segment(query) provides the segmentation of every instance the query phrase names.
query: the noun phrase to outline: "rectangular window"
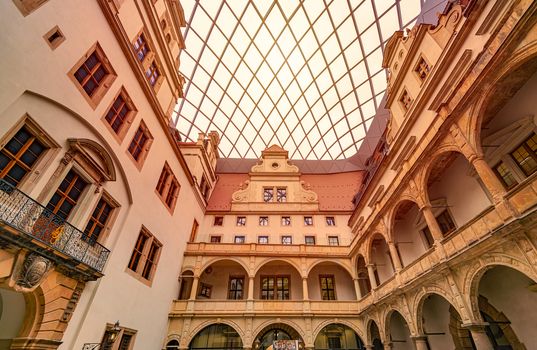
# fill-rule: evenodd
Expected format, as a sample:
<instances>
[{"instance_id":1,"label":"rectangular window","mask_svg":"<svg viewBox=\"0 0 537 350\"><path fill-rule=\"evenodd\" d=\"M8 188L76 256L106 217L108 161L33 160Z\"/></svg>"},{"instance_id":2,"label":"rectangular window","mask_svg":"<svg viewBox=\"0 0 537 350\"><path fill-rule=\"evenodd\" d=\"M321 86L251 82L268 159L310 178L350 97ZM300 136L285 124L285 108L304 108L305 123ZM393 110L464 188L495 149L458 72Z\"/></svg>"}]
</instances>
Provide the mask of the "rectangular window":
<instances>
[{"instance_id":1,"label":"rectangular window","mask_svg":"<svg viewBox=\"0 0 537 350\"><path fill-rule=\"evenodd\" d=\"M261 276L261 299L266 300L290 300L290 276Z\"/></svg>"},{"instance_id":2,"label":"rectangular window","mask_svg":"<svg viewBox=\"0 0 537 350\"><path fill-rule=\"evenodd\" d=\"M212 286L205 283L200 283L199 292L198 291L198 296L206 298L211 298Z\"/></svg>"},{"instance_id":3,"label":"rectangular window","mask_svg":"<svg viewBox=\"0 0 537 350\"><path fill-rule=\"evenodd\" d=\"M246 224L246 217L242 216L238 216L236 221L236 225L239 226L245 226Z\"/></svg>"},{"instance_id":4,"label":"rectangular window","mask_svg":"<svg viewBox=\"0 0 537 350\"><path fill-rule=\"evenodd\" d=\"M269 243L269 239L268 236L258 236L258 244L267 244Z\"/></svg>"},{"instance_id":5,"label":"rectangular window","mask_svg":"<svg viewBox=\"0 0 537 350\"><path fill-rule=\"evenodd\" d=\"M443 210L436 218L439 225L443 235L446 236L455 230L455 224L451 216L447 210Z\"/></svg>"},{"instance_id":6,"label":"rectangular window","mask_svg":"<svg viewBox=\"0 0 537 350\"><path fill-rule=\"evenodd\" d=\"M422 82L426 79L430 71L430 67L429 66L423 57L420 57L414 71Z\"/></svg>"},{"instance_id":7,"label":"rectangular window","mask_svg":"<svg viewBox=\"0 0 537 350\"><path fill-rule=\"evenodd\" d=\"M403 107L404 111L408 111L413 101L409 94L406 90L403 90L403 91L399 100L399 101Z\"/></svg>"},{"instance_id":8,"label":"rectangular window","mask_svg":"<svg viewBox=\"0 0 537 350\"><path fill-rule=\"evenodd\" d=\"M260 216L259 219L259 226L268 226L269 222L269 220L267 216Z\"/></svg>"},{"instance_id":9,"label":"rectangular window","mask_svg":"<svg viewBox=\"0 0 537 350\"><path fill-rule=\"evenodd\" d=\"M214 219L213 225L216 226L222 226L223 224L223 216L215 216Z\"/></svg>"},{"instance_id":10,"label":"rectangular window","mask_svg":"<svg viewBox=\"0 0 537 350\"><path fill-rule=\"evenodd\" d=\"M12 185L16 187L33 168L37 161L44 153L48 149L24 125L5 145L0 151L0 177Z\"/></svg>"},{"instance_id":11,"label":"rectangular window","mask_svg":"<svg viewBox=\"0 0 537 350\"><path fill-rule=\"evenodd\" d=\"M263 198L264 202L271 202L273 199L273 188L264 188L263 191Z\"/></svg>"},{"instance_id":12,"label":"rectangular window","mask_svg":"<svg viewBox=\"0 0 537 350\"><path fill-rule=\"evenodd\" d=\"M155 86L161 74L159 69L154 60L147 68L145 72L146 77L150 85L153 87Z\"/></svg>"},{"instance_id":13,"label":"rectangular window","mask_svg":"<svg viewBox=\"0 0 537 350\"><path fill-rule=\"evenodd\" d=\"M284 226L290 226L291 224L291 217L287 216L282 216L281 219L281 225Z\"/></svg>"},{"instance_id":14,"label":"rectangular window","mask_svg":"<svg viewBox=\"0 0 537 350\"><path fill-rule=\"evenodd\" d=\"M335 286L335 282L334 275L319 275L320 280L321 296L322 300L336 300Z\"/></svg>"},{"instance_id":15,"label":"rectangular window","mask_svg":"<svg viewBox=\"0 0 537 350\"><path fill-rule=\"evenodd\" d=\"M332 216L327 216L326 218L326 222L327 226L335 226L335 218Z\"/></svg>"},{"instance_id":16,"label":"rectangular window","mask_svg":"<svg viewBox=\"0 0 537 350\"><path fill-rule=\"evenodd\" d=\"M531 176L537 169L537 134L534 133L510 154L521 169L522 169L526 176Z\"/></svg>"},{"instance_id":17,"label":"rectangular window","mask_svg":"<svg viewBox=\"0 0 537 350\"><path fill-rule=\"evenodd\" d=\"M133 346L136 331L131 329L121 328L119 332L115 333L112 329L113 325L108 324L104 335L103 336L100 349L105 350L109 350L116 349L113 345L118 343L117 350L130 350ZM116 338L112 340L113 334Z\"/></svg>"},{"instance_id":18,"label":"rectangular window","mask_svg":"<svg viewBox=\"0 0 537 350\"><path fill-rule=\"evenodd\" d=\"M58 188L53 195L47 205L46 208L64 220L68 218L73 209L77 204L82 193L88 184L83 178L74 171L70 170L60 184Z\"/></svg>"},{"instance_id":19,"label":"rectangular window","mask_svg":"<svg viewBox=\"0 0 537 350\"><path fill-rule=\"evenodd\" d=\"M210 238L210 242L213 243L221 243L221 236L219 235L211 235Z\"/></svg>"},{"instance_id":20,"label":"rectangular window","mask_svg":"<svg viewBox=\"0 0 537 350\"><path fill-rule=\"evenodd\" d=\"M333 246L339 246L339 240L338 236L328 236L328 245Z\"/></svg>"},{"instance_id":21,"label":"rectangular window","mask_svg":"<svg viewBox=\"0 0 537 350\"><path fill-rule=\"evenodd\" d=\"M312 226L313 224L313 218L310 216L305 216L304 219L304 225L308 226Z\"/></svg>"},{"instance_id":22,"label":"rectangular window","mask_svg":"<svg viewBox=\"0 0 537 350\"><path fill-rule=\"evenodd\" d=\"M228 295L228 299L233 300L238 300L243 299L244 285L244 277L242 277L230 276L229 280Z\"/></svg>"},{"instance_id":23,"label":"rectangular window","mask_svg":"<svg viewBox=\"0 0 537 350\"><path fill-rule=\"evenodd\" d=\"M245 242L245 236L243 235L239 235L234 237L234 243L239 244L244 244Z\"/></svg>"},{"instance_id":24,"label":"rectangular window","mask_svg":"<svg viewBox=\"0 0 537 350\"><path fill-rule=\"evenodd\" d=\"M191 233L190 237L189 242L195 242L199 226L199 224L195 218L193 221Z\"/></svg>"},{"instance_id":25,"label":"rectangular window","mask_svg":"<svg viewBox=\"0 0 537 350\"><path fill-rule=\"evenodd\" d=\"M508 190L512 188L518 184L518 182L513 175L510 170L504 162L500 162L499 164L494 167L494 171L495 171L497 175Z\"/></svg>"},{"instance_id":26,"label":"rectangular window","mask_svg":"<svg viewBox=\"0 0 537 350\"><path fill-rule=\"evenodd\" d=\"M160 197L168 208L173 211L175 207L176 201L179 193L180 187L179 183L168 164L165 163L162 171L156 186L156 190Z\"/></svg>"},{"instance_id":27,"label":"rectangular window","mask_svg":"<svg viewBox=\"0 0 537 350\"><path fill-rule=\"evenodd\" d=\"M148 130L142 122L139 127L135 133L131 142L128 148L128 151L133 157L136 161L140 161L142 158L142 156L145 152L146 147L148 143L151 138L151 136L148 131Z\"/></svg>"},{"instance_id":28,"label":"rectangular window","mask_svg":"<svg viewBox=\"0 0 537 350\"><path fill-rule=\"evenodd\" d=\"M92 214L90 219L85 228L82 238L89 241L91 245L98 241L100 234L104 230L112 212L113 208L102 196Z\"/></svg>"},{"instance_id":29,"label":"rectangular window","mask_svg":"<svg viewBox=\"0 0 537 350\"><path fill-rule=\"evenodd\" d=\"M287 195L286 188L277 188L277 202L287 202Z\"/></svg>"},{"instance_id":30,"label":"rectangular window","mask_svg":"<svg viewBox=\"0 0 537 350\"><path fill-rule=\"evenodd\" d=\"M85 56L78 61L68 74L79 90L94 109L108 90L117 76L100 45L97 42L88 52Z\"/></svg>"},{"instance_id":31,"label":"rectangular window","mask_svg":"<svg viewBox=\"0 0 537 350\"><path fill-rule=\"evenodd\" d=\"M317 244L315 242L315 236L305 236L305 244L308 245L313 245Z\"/></svg>"},{"instance_id":32,"label":"rectangular window","mask_svg":"<svg viewBox=\"0 0 537 350\"><path fill-rule=\"evenodd\" d=\"M428 249L432 247L434 243L434 240L428 226L427 226L422 230L421 231L422 235L427 248Z\"/></svg>"},{"instance_id":33,"label":"rectangular window","mask_svg":"<svg viewBox=\"0 0 537 350\"><path fill-rule=\"evenodd\" d=\"M99 87L103 82L104 78L110 73L107 69L103 64L98 54L94 51L75 72L75 77L89 97L93 96Z\"/></svg>"},{"instance_id":34,"label":"rectangular window","mask_svg":"<svg viewBox=\"0 0 537 350\"><path fill-rule=\"evenodd\" d=\"M132 102L126 92L124 88L122 88L105 115L104 119L111 129L117 135L122 139L134 117L136 111Z\"/></svg>"},{"instance_id":35,"label":"rectangular window","mask_svg":"<svg viewBox=\"0 0 537 350\"><path fill-rule=\"evenodd\" d=\"M151 281L154 276L162 248L162 244L148 231L143 227L142 227L131 256L128 266L128 268L141 277L146 280Z\"/></svg>"},{"instance_id":36,"label":"rectangular window","mask_svg":"<svg viewBox=\"0 0 537 350\"><path fill-rule=\"evenodd\" d=\"M135 42L134 43L134 49L136 56L140 62L143 62L148 53L149 51L150 53L149 47L146 41L145 37L143 33L141 33L137 38Z\"/></svg>"},{"instance_id":37,"label":"rectangular window","mask_svg":"<svg viewBox=\"0 0 537 350\"><path fill-rule=\"evenodd\" d=\"M289 245L292 244L292 236L288 235L285 235L281 237L281 244Z\"/></svg>"}]
</instances>

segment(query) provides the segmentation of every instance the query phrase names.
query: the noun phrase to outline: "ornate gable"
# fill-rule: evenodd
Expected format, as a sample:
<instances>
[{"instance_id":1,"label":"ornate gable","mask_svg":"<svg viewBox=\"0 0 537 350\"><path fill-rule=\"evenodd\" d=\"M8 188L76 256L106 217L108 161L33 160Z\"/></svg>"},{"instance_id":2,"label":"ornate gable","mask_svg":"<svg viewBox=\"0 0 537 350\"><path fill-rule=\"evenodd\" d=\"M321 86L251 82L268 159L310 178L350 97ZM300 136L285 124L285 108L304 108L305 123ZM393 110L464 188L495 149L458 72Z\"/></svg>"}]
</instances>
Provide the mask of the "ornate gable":
<instances>
[{"instance_id":1,"label":"ornate gable","mask_svg":"<svg viewBox=\"0 0 537 350\"><path fill-rule=\"evenodd\" d=\"M309 189L309 185L300 180L300 172L298 167L289 163L288 152L277 145L273 145L261 152L262 156L258 163L251 168L248 180L241 184L241 189L233 193L232 198L232 211L315 211L319 210L318 196L315 192ZM267 201L264 196L265 190L272 190L273 198ZM283 190L285 194L285 199L279 201L276 192L279 190Z\"/></svg>"}]
</instances>

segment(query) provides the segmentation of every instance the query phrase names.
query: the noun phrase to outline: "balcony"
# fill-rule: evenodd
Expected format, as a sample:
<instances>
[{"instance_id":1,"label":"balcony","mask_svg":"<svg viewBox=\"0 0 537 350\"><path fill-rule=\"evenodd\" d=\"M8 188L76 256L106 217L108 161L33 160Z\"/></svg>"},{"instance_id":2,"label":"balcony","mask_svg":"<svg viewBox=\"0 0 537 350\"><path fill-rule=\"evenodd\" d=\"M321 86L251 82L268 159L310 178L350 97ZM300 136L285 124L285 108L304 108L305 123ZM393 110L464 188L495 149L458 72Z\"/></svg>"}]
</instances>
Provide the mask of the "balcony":
<instances>
[{"instance_id":1,"label":"balcony","mask_svg":"<svg viewBox=\"0 0 537 350\"><path fill-rule=\"evenodd\" d=\"M293 316L301 316L314 313L317 316L332 316L355 315L371 302L368 297L358 301L343 301L335 300L331 301L309 300L205 300L174 300L170 314L171 317L181 317L190 314L201 316L236 315L242 315L246 313L254 314L257 316L280 315Z\"/></svg>"},{"instance_id":2,"label":"balcony","mask_svg":"<svg viewBox=\"0 0 537 350\"><path fill-rule=\"evenodd\" d=\"M30 249L51 257L58 262L67 262L74 259L75 266L81 263L86 265L100 274L102 271L110 253L108 249L86 237L84 233L49 210L7 182L0 179L0 225L2 233L2 239L12 244Z\"/></svg>"},{"instance_id":3,"label":"balcony","mask_svg":"<svg viewBox=\"0 0 537 350\"><path fill-rule=\"evenodd\" d=\"M222 255L227 256L231 255L236 256L246 255L263 256L277 256L316 255L314 256L325 255L331 257L339 257L344 258L348 256L349 250L348 246L309 245L302 244L298 245L266 244L248 243L244 244L226 243L213 243L197 242L195 243L189 242L185 252L185 256L209 255L214 256Z\"/></svg>"}]
</instances>

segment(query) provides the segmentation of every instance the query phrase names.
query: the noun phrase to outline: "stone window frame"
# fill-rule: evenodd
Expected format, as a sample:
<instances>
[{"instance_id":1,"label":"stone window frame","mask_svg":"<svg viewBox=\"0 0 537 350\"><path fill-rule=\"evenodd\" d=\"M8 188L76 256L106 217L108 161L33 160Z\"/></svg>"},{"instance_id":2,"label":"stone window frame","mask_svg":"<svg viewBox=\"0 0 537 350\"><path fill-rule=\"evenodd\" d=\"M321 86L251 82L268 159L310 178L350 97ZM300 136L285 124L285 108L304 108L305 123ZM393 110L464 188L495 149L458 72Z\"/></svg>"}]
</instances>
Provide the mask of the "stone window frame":
<instances>
[{"instance_id":1,"label":"stone window frame","mask_svg":"<svg viewBox=\"0 0 537 350\"><path fill-rule=\"evenodd\" d=\"M47 168L51 165L52 161L58 154L62 148L29 114L25 113L0 139L0 149L2 149L14 136L22 127L25 127L45 146L49 148L44 151L36 161L31 170L22 179L17 186L18 189L29 194L36 185Z\"/></svg>"},{"instance_id":2,"label":"stone window frame","mask_svg":"<svg viewBox=\"0 0 537 350\"><path fill-rule=\"evenodd\" d=\"M129 150L130 146L132 142L132 138L127 147L126 152L128 156L133 162L138 170L141 171L142 168L148 155L154 139L143 119L141 119L138 128L137 127L133 135L133 139L136 134L136 131L141 128L146 135L147 136L147 140L143 147L141 152L138 157L136 160Z\"/></svg>"},{"instance_id":3,"label":"stone window frame","mask_svg":"<svg viewBox=\"0 0 537 350\"><path fill-rule=\"evenodd\" d=\"M199 285L197 293L196 292L197 297L200 297L210 299L211 297L213 286L209 284L202 282L200 282Z\"/></svg>"},{"instance_id":4,"label":"stone window frame","mask_svg":"<svg viewBox=\"0 0 537 350\"><path fill-rule=\"evenodd\" d=\"M246 225L247 220L246 216L237 216L236 219L236 226L241 227L247 226Z\"/></svg>"},{"instance_id":5,"label":"stone window frame","mask_svg":"<svg viewBox=\"0 0 537 350\"><path fill-rule=\"evenodd\" d=\"M315 245L317 244L316 235L309 234L304 236L304 244L307 245ZM312 244L308 243L307 242L308 238L313 238L313 242Z\"/></svg>"},{"instance_id":6,"label":"stone window frame","mask_svg":"<svg viewBox=\"0 0 537 350\"><path fill-rule=\"evenodd\" d=\"M335 276L334 274L318 274L319 280L320 296L321 300L326 300L333 301L338 300L337 297L336 287ZM322 295L323 290L322 283L322 278L331 278L333 287L332 290L334 295L334 299L323 299L323 293ZM327 292L331 290L327 288Z\"/></svg>"},{"instance_id":7,"label":"stone window frame","mask_svg":"<svg viewBox=\"0 0 537 350\"><path fill-rule=\"evenodd\" d=\"M245 276L243 275L229 275L228 281L227 296L226 300L244 300L246 288L245 281ZM230 293L235 291L235 295L238 290L239 289L231 290L231 283L233 279L240 280L242 280L242 289L240 290L242 294L242 298L230 298Z\"/></svg>"},{"instance_id":8,"label":"stone window frame","mask_svg":"<svg viewBox=\"0 0 537 350\"><path fill-rule=\"evenodd\" d=\"M270 222L269 216L259 216L258 223L259 226L265 227L269 226Z\"/></svg>"},{"instance_id":9,"label":"stone window frame","mask_svg":"<svg viewBox=\"0 0 537 350\"><path fill-rule=\"evenodd\" d=\"M158 59L156 53L155 46L146 29L142 27L142 28L135 36L131 43L131 49L135 59L138 63L142 69L142 73L146 82L154 92L156 94L159 90L165 78L164 71L161 64ZM141 62L136 53L135 44L140 36L143 36L148 51ZM151 84L146 74L146 72L154 65L158 73L158 77L153 85Z\"/></svg>"},{"instance_id":10,"label":"stone window frame","mask_svg":"<svg viewBox=\"0 0 537 350\"><path fill-rule=\"evenodd\" d=\"M314 226L314 223L313 216L311 215L307 216L304 216L303 218L303 222L304 226L308 227L310 226ZM307 219L312 219L310 220ZM312 223L309 223L310 222Z\"/></svg>"},{"instance_id":11,"label":"stone window frame","mask_svg":"<svg viewBox=\"0 0 537 350\"><path fill-rule=\"evenodd\" d=\"M111 344L110 350L120 350L119 345L120 346L124 335L128 335L132 337L126 349L129 350L133 349L137 333L137 331L133 329L121 326L120 325L120 330L116 336L116 338L113 344ZM107 335L107 333L115 326L112 324L107 322L103 337L101 341L101 347L104 347Z\"/></svg>"},{"instance_id":12,"label":"stone window frame","mask_svg":"<svg viewBox=\"0 0 537 350\"><path fill-rule=\"evenodd\" d=\"M54 50L62 44L66 39L65 35L63 33L60 29L58 25L53 26L48 32L43 35L43 37L45 41L49 46L52 50Z\"/></svg>"},{"instance_id":13,"label":"stone window frame","mask_svg":"<svg viewBox=\"0 0 537 350\"><path fill-rule=\"evenodd\" d=\"M398 101L402 109L405 113L409 111L413 104L414 100L408 91L407 87L403 87L402 91L399 98L398 97ZM405 93L406 95L407 98L405 98ZM405 101L408 99L407 103ZM408 106L407 104L408 101Z\"/></svg>"},{"instance_id":14,"label":"stone window frame","mask_svg":"<svg viewBox=\"0 0 537 350\"><path fill-rule=\"evenodd\" d=\"M223 235L221 234L211 234L209 237L209 243L219 244L222 243L223 239ZM214 238L214 242L213 240Z\"/></svg>"},{"instance_id":15,"label":"stone window frame","mask_svg":"<svg viewBox=\"0 0 537 350\"><path fill-rule=\"evenodd\" d=\"M101 119L102 121L118 143L119 145L123 142L126 135L130 129L136 116L138 111L132 100L129 95L124 86L121 86L116 94L111 101ZM106 119L108 113L114 105L118 97L122 97L126 104L129 109L130 109L118 131L119 132L114 131L111 125Z\"/></svg>"},{"instance_id":16,"label":"stone window frame","mask_svg":"<svg viewBox=\"0 0 537 350\"><path fill-rule=\"evenodd\" d=\"M155 192L169 212L173 215L174 211L181 188L180 184L172 170L167 161L165 161L163 168L156 187ZM159 190L163 177L166 173L166 177L164 179L164 184L160 192ZM175 187L175 192L173 193L169 192L173 184ZM170 200L170 195L173 196Z\"/></svg>"},{"instance_id":17,"label":"stone window frame","mask_svg":"<svg viewBox=\"0 0 537 350\"><path fill-rule=\"evenodd\" d=\"M116 176L113 162L110 156L103 146L93 140L87 139L68 139L67 142L69 146L54 172L45 185L43 189L37 197L37 201L41 203L48 203L69 171L73 170L89 184L81 194L67 221L75 227L80 227L83 221L85 227L91 216L95 206L98 202L99 194L102 190L103 183L116 180ZM86 149L89 147L99 147L98 152L94 149L91 151L96 152L106 153L101 160L105 162L102 166L97 165L97 160ZM119 203L113 200L111 196L109 198L119 207Z\"/></svg>"},{"instance_id":18,"label":"stone window frame","mask_svg":"<svg viewBox=\"0 0 537 350\"><path fill-rule=\"evenodd\" d=\"M289 234L285 234L287 235L281 235L280 241L282 245L292 245L293 243L293 236ZM289 241L290 242L286 243L284 242L288 237Z\"/></svg>"},{"instance_id":19,"label":"stone window frame","mask_svg":"<svg viewBox=\"0 0 537 350\"><path fill-rule=\"evenodd\" d=\"M156 238L154 234L149 231L144 225L142 225L135 240L133 248L131 250L132 252L129 258L125 271L130 275L136 279L150 287L151 287L155 277L160 258L162 254L163 244ZM131 260L139 238L142 234L147 236L147 239L142 249L141 257L136 267L136 270L132 270L130 267ZM148 278L143 277L143 271L145 270L148 258L147 256L150 250L154 243L158 248L154 259L152 262L151 270Z\"/></svg>"},{"instance_id":20,"label":"stone window frame","mask_svg":"<svg viewBox=\"0 0 537 350\"><path fill-rule=\"evenodd\" d=\"M432 67L430 63L425 57L423 54L420 54L413 69L413 72L415 76L418 80L421 86L427 79L431 73ZM428 70L424 78L422 78L420 68L421 70L421 66L422 60L426 65Z\"/></svg>"},{"instance_id":21,"label":"stone window frame","mask_svg":"<svg viewBox=\"0 0 537 350\"><path fill-rule=\"evenodd\" d=\"M98 243L102 245L107 242L109 235L110 237L111 230L118 216L120 209L120 205L107 191L103 190L101 195L97 197L93 206L92 206L87 219L83 225L84 229L80 231L84 232L87 225L91 219L94 212L100 200L102 199L108 203L112 208L112 210L103 228L96 241Z\"/></svg>"},{"instance_id":22,"label":"stone window frame","mask_svg":"<svg viewBox=\"0 0 537 350\"><path fill-rule=\"evenodd\" d=\"M332 246L340 246L340 242L339 235L335 235L329 234L331 235L327 235L327 245ZM331 244L331 239L332 239L335 238L337 244Z\"/></svg>"},{"instance_id":23,"label":"stone window frame","mask_svg":"<svg viewBox=\"0 0 537 350\"><path fill-rule=\"evenodd\" d=\"M287 227L288 227L292 226L292 220L291 216L281 216L280 222L280 226ZM289 223L288 225L284 225L283 222L284 218L289 218Z\"/></svg>"},{"instance_id":24,"label":"stone window frame","mask_svg":"<svg viewBox=\"0 0 537 350\"><path fill-rule=\"evenodd\" d=\"M189 242L195 242L197 234L199 229L199 225L198 221L194 218L193 220L190 237L189 238Z\"/></svg>"},{"instance_id":25,"label":"stone window frame","mask_svg":"<svg viewBox=\"0 0 537 350\"><path fill-rule=\"evenodd\" d=\"M234 238L234 244L245 244L246 242L246 236L244 235L235 235ZM238 238L242 238L242 242L238 242Z\"/></svg>"},{"instance_id":26,"label":"stone window frame","mask_svg":"<svg viewBox=\"0 0 537 350\"><path fill-rule=\"evenodd\" d=\"M270 244L269 236L267 235L259 235L257 238L257 244ZM266 243L260 242L263 240L265 240L266 238Z\"/></svg>"},{"instance_id":27,"label":"stone window frame","mask_svg":"<svg viewBox=\"0 0 537 350\"><path fill-rule=\"evenodd\" d=\"M28 16L30 14L49 1L50 0L12 0L15 5L19 10L24 17Z\"/></svg>"},{"instance_id":28,"label":"stone window frame","mask_svg":"<svg viewBox=\"0 0 537 350\"><path fill-rule=\"evenodd\" d=\"M213 221L213 226L223 226L224 222L224 216L216 215L218 216L214 216Z\"/></svg>"},{"instance_id":29,"label":"stone window frame","mask_svg":"<svg viewBox=\"0 0 537 350\"><path fill-rule=\"evenodd\" d=\"M117 74L107 57L99 42L97 40L76 63L67 74L69 78L74 84L81 94L91 107L91 108L95 110L103 98L110 89L117 77ZM97 88L93 96L89 96L78 81L75 76L76 71L79 69L94 52L95 52L104 67L108 73L104 78Z\"/></svg>"},{"instance_id":30,"label":"stone window frame","mask_svg":"<svg viewBox=\"0 0 537 350\"><path fill-rule=\"evenodd\" d=\"M325 222L326 226L331 227L335 227L336 225L336 221L335 216L325 216ZM330 224L330 220L331 220L333 224Z\"/></svg>"}]
</instances>

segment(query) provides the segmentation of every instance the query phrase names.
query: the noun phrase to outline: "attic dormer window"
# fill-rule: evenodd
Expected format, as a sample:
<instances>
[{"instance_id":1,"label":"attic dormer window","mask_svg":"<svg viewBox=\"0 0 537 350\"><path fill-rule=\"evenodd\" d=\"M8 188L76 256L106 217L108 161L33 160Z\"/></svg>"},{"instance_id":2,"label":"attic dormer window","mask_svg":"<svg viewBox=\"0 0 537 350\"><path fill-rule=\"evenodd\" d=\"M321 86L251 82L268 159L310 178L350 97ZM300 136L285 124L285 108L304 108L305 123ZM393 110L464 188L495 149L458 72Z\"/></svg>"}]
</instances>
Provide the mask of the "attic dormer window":
<instances>
[{"instance_id":1,"label":"attic dormer window","mask_svg":"<svg viewBox=\"0 0 537 350\"><path fill-rule=\"evenodd\" d=\"M420 57L416 66L414 69L414 71L418 76L421 82L425 81L430 71L430 68L428 64L423 57Z\"/></svg>"},{"instance_id":2,"label":"attic dormer window","mask_svg":"<svg viewBox=\"0 0 537 350\"><path fill-rule=\"evenodd\" d=\"M413 101L409 94L406 90L403 90L403 91L399 100L405 112L409 110L411 105Z\"/></svg>"}]
</instances>

